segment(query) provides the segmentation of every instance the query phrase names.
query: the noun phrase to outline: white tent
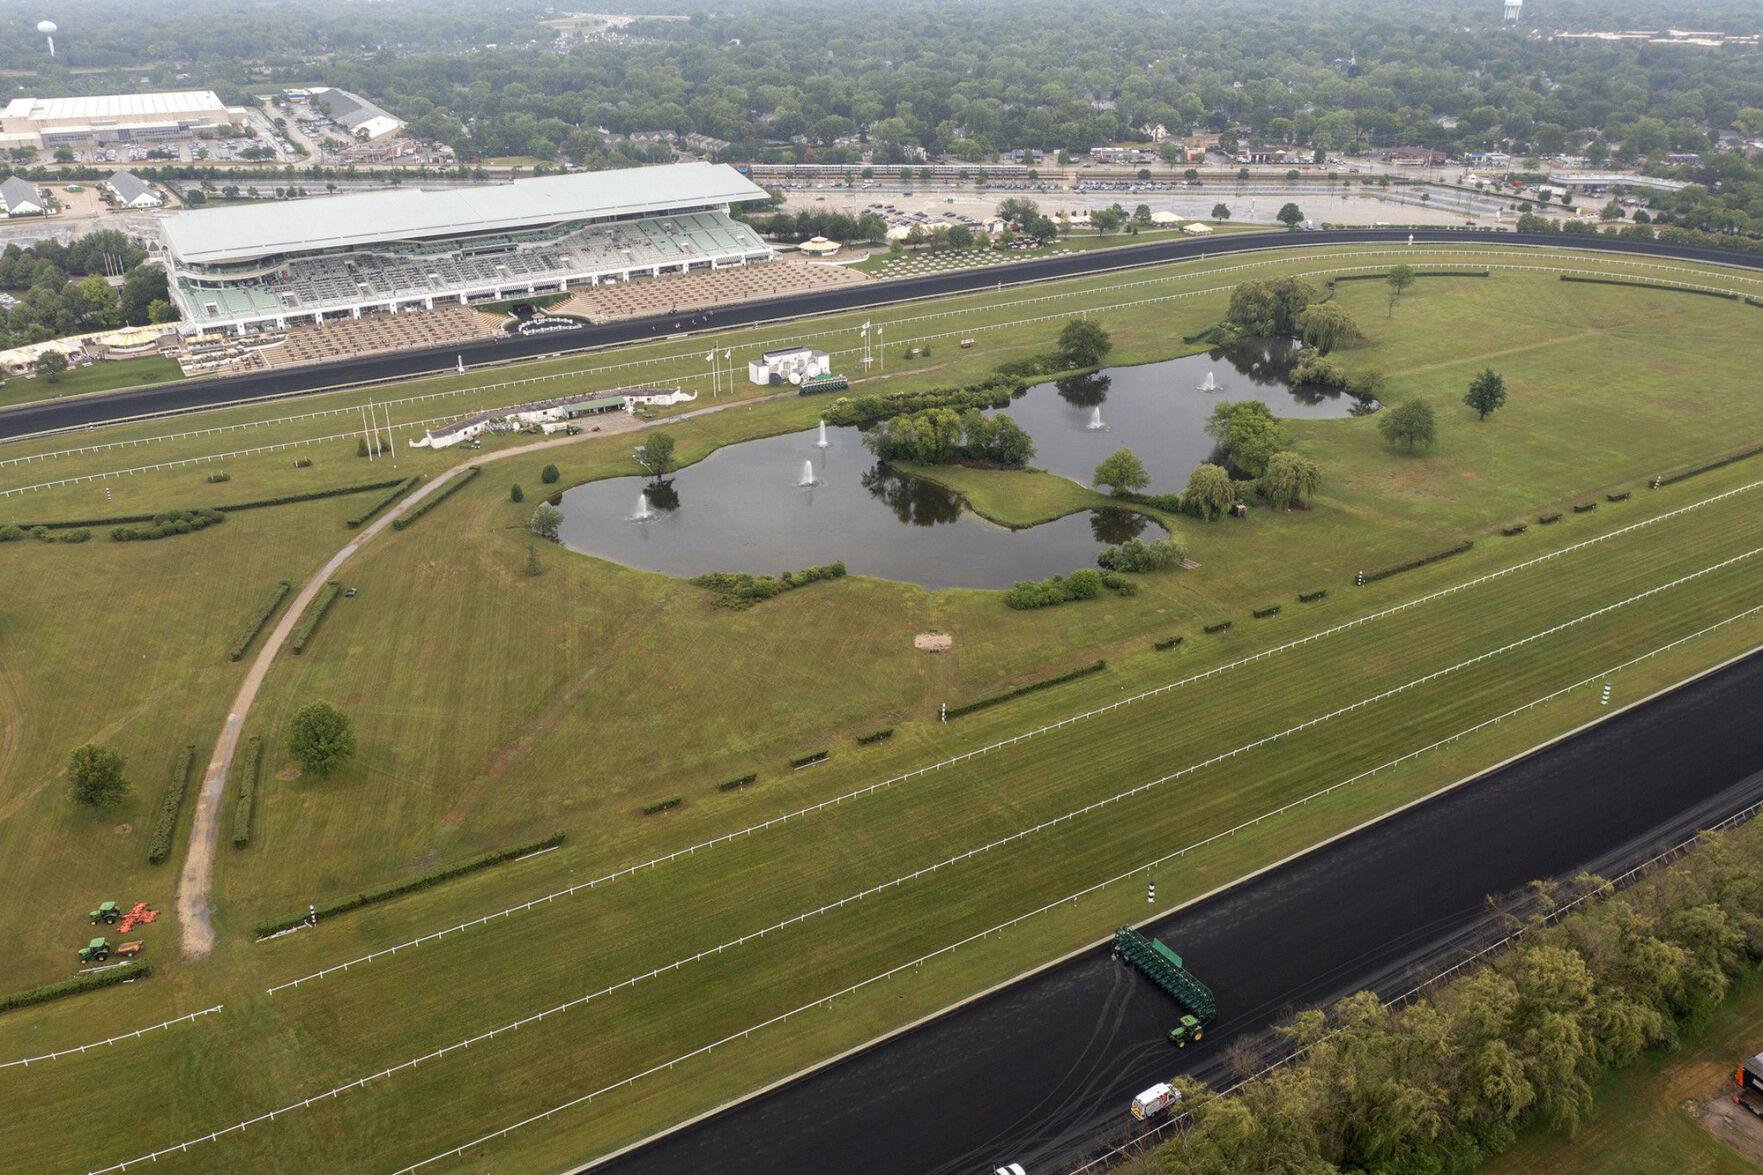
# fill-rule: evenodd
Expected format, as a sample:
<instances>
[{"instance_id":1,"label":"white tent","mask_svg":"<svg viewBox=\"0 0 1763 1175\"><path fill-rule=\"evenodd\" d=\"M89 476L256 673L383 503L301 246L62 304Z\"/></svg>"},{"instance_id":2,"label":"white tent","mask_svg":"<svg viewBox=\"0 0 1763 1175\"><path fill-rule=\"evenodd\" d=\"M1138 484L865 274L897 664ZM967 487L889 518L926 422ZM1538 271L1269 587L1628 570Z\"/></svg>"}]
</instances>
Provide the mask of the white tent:
<instances>
[{"instance_id":1,"label":"white tent","mask_svg":"<svg viewBox=\"0 0 1763 1175\"><path fill-rule=\"evenodd\" d=\"M1180 224L1182 217L1171 211L1161 210L1152 213L1151 220L1153 224L1162 225L1171 225Z\"/></svg>"},{"instance_id":2,"label":"white tent","mask_svg":"<svg viewBox=\"0 0 1763 1175\"><path fill-rule=\"evenodd\" d=\"M1183 226L1183 232L1192 235L1210 235L1213 231L1211 227L1205 224L1198 222L1193 222Z\"/></svg>"}]
</instances>

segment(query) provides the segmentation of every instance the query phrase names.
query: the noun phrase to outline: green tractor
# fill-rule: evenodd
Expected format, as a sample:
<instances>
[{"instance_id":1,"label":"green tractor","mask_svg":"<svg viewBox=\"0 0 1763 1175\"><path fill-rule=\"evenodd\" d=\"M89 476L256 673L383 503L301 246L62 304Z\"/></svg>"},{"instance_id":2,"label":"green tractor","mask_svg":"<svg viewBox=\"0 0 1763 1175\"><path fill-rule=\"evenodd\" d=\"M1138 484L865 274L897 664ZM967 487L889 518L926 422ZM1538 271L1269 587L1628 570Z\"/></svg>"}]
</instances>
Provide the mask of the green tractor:
<instances>
[{"instance_id":1,"label":"green tractor","mask_svg":"<svg viewBox=\"0 0 1763 1175\"><path fill-rule=\"evenodd\" d=\"M106 938L101 936L92 939L87 946L79 950L78 956L81 962L104 962L111 956L111 947Z\"/></svg>"},{"instance_id":2,"label":"green tractor","mask_svg":"<svg viewBox=\"0 0 1763 1175\"><path fill-rule=\"evenodd\" d=\"M1179 1048L1184 1048L1191 1042L1198 1042L1203 1038L1204 1026L1194 1015L1185 1014L1180 1017L1178 1025L1170 1030L1167 1038Z\"/></svg>"},{"instance_id":3,"label":"green tractor","mask_svg":"<svg viewBox=\"0 0 1763 1175\"><path fill-rule=\"evenodd\" d=\"M89 913L89 917L92 924L114 924L120 920L121 912L116 901L105 901L96 909Z\"/></svg>"}]
</instances>

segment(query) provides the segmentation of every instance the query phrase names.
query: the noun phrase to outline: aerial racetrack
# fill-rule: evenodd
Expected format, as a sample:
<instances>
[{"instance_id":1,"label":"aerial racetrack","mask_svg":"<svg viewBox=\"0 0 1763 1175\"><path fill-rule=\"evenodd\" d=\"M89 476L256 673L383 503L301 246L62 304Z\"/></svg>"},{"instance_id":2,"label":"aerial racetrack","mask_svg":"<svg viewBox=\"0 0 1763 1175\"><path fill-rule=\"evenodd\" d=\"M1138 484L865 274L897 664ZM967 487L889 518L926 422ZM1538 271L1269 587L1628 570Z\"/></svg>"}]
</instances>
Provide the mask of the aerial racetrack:
<instances>
[{"instance_id":1,"label":"aerial racetrack","mask_svg":"<svg viewBox=\"0 0 1763 1175\"><path fill-rule=\"evenodd\" d=\"M1763 352L1755 259L1681 257L1648 247L1407 232L1209 240L1180 265L1123 249L1058 260L1136 268L999 288L988 274L861 288L866 296L947 296L744 327L780 306L718 311L705 338L651 340L647 322L567 338L630 345L545 362L121 424L0 446L4 514L21 523L82 521L285 498L158 541L17 541L0 549L10 640L0 671L11 938L6 991L66 978L95 900L170 900L174 867L146 865L148 827L182 747L208 761L247 663L227 659L280 581L306 586L356 532L344 525L403 480L482 462L482 471L401 530L383 529L328 575L358 589L324 612L300 654L276 657L241 727L265 748L241 849L223 836L212 889L217 946L199 963L180 962L175 916L146 930L151 978L0 1015L0 1060L40 1056L221 1004L223 1010L81 1055L5 1071L13 1104L0 1145L32 1166L101 1169L155 1154L155 1166L313 1169L570 1165L608 1153L914 1021L1596 718L1606 679L1619 707L1763 643L1754 395ZM1349 275L1333 290L1364 336L1335 355L1348 372L1381 371L1388 401L1426 399L1439 416L1438 442L1413 454L1381 442L1373 415L1287 420L1293 446L1322 470L1310 508L1208 522L1145 505L1197 566L1134 576L1138 593L1015 612L992 590L933 590L869 575L813 580L742 609L689 582L537 541L528 520L549 495L637 473L630 452L646 428L676 438L681 511L694 508L694 482L757 441L813 445L827 400L711 381L704 350L814 341L853 374L865 318L888 328L882 390L962 386L1045 350L1073 317L1105 325L1117 371L1193 352L1242 280ZM482 450L360 455L367 403L401 443L431 421L553 393L677 382L699 398L528 454L484 461L532 438L488 437ZM975 511L1018 524L1109 505L1106 495L1050 473L955 466L930 472ZM328 781L303 779L284 750L292 713L317 698L351 713L360 747ZM253 928L562 831L563 843L254 943ZM70 749L89 739L121 748L135 789L121 808L95 816L73 807L57 774ZM1156 1030L1117 1072L1072 1094L1074 1124L1168 1072L1168 1050ZM126 1138L80 1127L167 1072L178 1087ZM198 405L151 398L208 392L195 384L33 409L129 415ZM1611 834L1622 842L1708 815L1721 767L1704 791ZM1231 976L1254 960L1213 958L1197 928L1188 958L1233 1017ZM1461 401L1471 377L1490 366L1505 375L1511 403L1482 422ZM1422 269L1486 269L1488 278L1425 277L1391 306L1380 274L1406 258ZM778 464L777 507L807 525L802 456ZM937 715L1100 662L1105 668L940 722ZM1355 587L1358 575L1447 551L1451 556ZM1497 794L1508 821L1530 817L1520 786ZM297 390L213 385L228 400ZM451 355L396 359L451 371ZM1527 857L1487 884L1523 879Z\"/></svg>"}]
</instances>

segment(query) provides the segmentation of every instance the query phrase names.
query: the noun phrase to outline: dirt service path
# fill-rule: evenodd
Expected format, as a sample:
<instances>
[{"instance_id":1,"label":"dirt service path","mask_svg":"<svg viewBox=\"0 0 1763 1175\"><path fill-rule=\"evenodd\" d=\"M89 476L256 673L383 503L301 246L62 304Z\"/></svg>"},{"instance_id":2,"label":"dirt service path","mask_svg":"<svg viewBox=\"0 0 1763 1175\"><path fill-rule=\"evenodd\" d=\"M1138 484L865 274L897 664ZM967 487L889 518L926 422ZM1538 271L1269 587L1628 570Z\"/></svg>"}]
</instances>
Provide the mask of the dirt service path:
<instances>
[{"instance_id":1,"label":"dirt service path","mask_svg":"<svg viewBox=\"0 0 1763 1175\"><path fill-rule=\"evenodd\" d=\"M254 659L233 700L203 780L190 833L189 844L177 886L176 905L182 936L183 956L188 962L204 958L212 951L215 939L210 896L222 801L244 723L274 661L308 607L345 561L385 530L411 506L433 495L470 468L643 427L642 423L626 415L608 420L597 432L539 442L479 455L434 477L357 534L306 580Z\"/></svg>"}]
</instances>

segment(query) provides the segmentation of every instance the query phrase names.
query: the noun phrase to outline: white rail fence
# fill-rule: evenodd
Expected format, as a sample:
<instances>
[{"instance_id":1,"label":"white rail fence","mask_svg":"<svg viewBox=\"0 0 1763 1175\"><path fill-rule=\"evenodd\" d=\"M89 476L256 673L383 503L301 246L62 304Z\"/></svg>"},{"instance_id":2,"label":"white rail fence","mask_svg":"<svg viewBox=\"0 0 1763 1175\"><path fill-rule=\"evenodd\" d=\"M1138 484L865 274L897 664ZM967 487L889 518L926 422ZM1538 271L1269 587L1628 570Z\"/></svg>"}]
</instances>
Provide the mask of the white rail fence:
<instances>
[{"instance_id":1,"label":"white rail fence","mask_svg":"<svg viewBox=\"0 0 1763 1175\"><path fill-rule=\"evenodd\" d=\"M225 1005L217 1005L167 1020L157 1024L96 1041L39 1055L0 1063L0 1069L31 1066L70 1056L80 1055L126 1041L140 1038L150 1033L170 1028L222 1010Z\"/></svg>"}]
</instances>

